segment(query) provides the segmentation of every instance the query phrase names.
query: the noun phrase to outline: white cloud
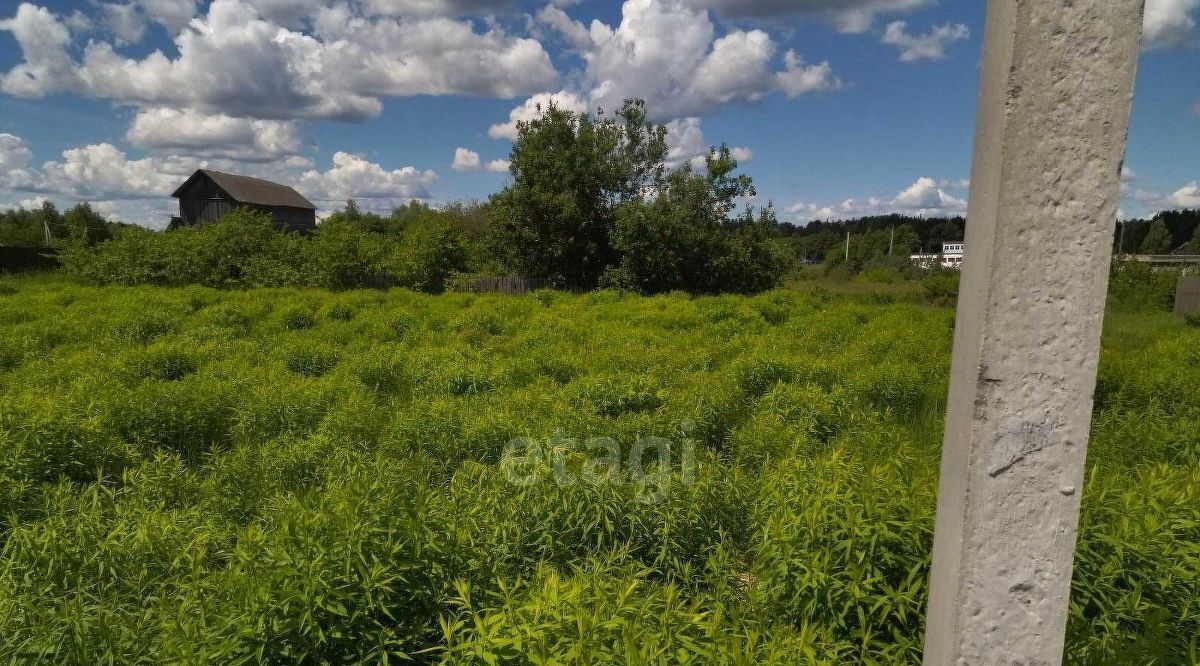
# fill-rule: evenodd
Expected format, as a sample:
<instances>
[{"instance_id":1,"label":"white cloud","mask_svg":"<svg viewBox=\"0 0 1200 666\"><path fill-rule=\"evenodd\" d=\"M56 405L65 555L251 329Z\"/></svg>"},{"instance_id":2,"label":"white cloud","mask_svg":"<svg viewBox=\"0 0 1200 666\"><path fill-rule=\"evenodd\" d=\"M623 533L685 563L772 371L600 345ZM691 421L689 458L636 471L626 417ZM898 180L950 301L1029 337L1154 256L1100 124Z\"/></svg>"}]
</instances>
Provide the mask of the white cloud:
<instances>
[{"instance_id":1,"label":"white cloud","mask_svg":"<svg viewBox=\"0 0 1200 666\"><path fill-rule=\"evenodd\" d=\"M129 0L124 2L107 2L100 5L104 27L116 37L119 45L135 44L143 39L149 22L155 22L166 28L170 34L175 35L186 26L194 16L196 11L196 0ZM89 26L78 22L81 15L78 11L66 21L69 28L73 23L85 27Z\"/></svg>"},{"instance_id":2,"label":"white cloud","mask_svg":"<svg viewBox=\"0 0 1200 666\"><path fill-rule=\"evenodd\" d=\"M0 20L0 29L11 32L21 49L25 60L0 77L0 91L20 97L33 98L42 97L50 90L70 90L82 85L75 64L66 52L70 39L70 30L47 9L23 3L12 18Z\"/></svg>"},{"instance_id":3,"label":"white cloud","mask_svg":"<svg viewBox=\"0 0 1200 666\"><path fill-rule=\"evenodd\" d=\"M1147 0L1145 10L1143 47L1148 50L1181 45L1194 40L1197 22L1194 15L1200 6L1200 0Z\"/></svg>"},{"instance_id":4,"label":"white cloud","mask_svg":"<svg viewBox=\"0 0 1200 666\"><path fill-rule=\"evenodd\" d=\"M481 169L481 159L479 154L466 148L460 147L456 149L454 159L451 168L456 171L472 171Z\"/></svg>"},{"instance_id":5,"label":"white cloud","mask_svg":"<svg viewBox=\"0 0 1200 666\"><path fill-rule=\"evenodd\" d=\"M962 183L962 181L937 181L928 177L921 177L890 200L873 197L861 199L850 198L836 205L823 205L802 201L785 208L787 212L794 215L797 221L804 222L815 220L848 219L893 213L900 213L922 217L956 216L964 214L967 209L967 201L947 193L944 188L946 183Z\"/></svg>"},{"instance_id":6,"label":"white cloud","mask_svg":"<svg viewBox=\"0 0 1200 666\"><path fill-rule=\"evenodd\" d=\"M900 50L900 60L904 62L913 62L921 60L942 60L946 58L946 47L952 43L969 39L971 30L964 24L945 24L934 27L930 33L923 35L914 35L907 32L907 24L903 21L896 21L889 24L882 39L883 44L895 46Z\"/></svg>"},{"instance_id":7,"label":"white cloud","mask_svg":"<svg viewBox=\"0 0 1200 666\"><path fill-rule=\"evenodd\" d=\"M967 204L965 200L956 198L944 191L933 178L923 177L901 192L893 201L895 207L906 210L921 211L940 211L936 215L945 212L961 213L966 211Z\"/></svg>"},{"instance_id":8,"label":"white cloud","mask_svg":"<svg viewBox=\"0 0 1200 666\"><path fill-rule=\"evenodd\" d=\"M500 159L492 160L484 163L478 153L461 147L456 149L453 163L451 168L456 171L486 171L496 173L505 173L509 171L510 164L508 160Z\"/></svg>"},{"instance_id":9,"label":"white cloud","mask_svg":"<svg viewBox=\"0 0 1200 666\"><path fill-rule=\"evenodd\" d=\"M114 4L103 4L104 23L105 28L117 38L118 45L134 44L140 42L145 34L146 22L140 14L136 5L132 3L124 4Z\"/></svg>"},{"instance_id":10,"label":"white cloud","mask_svg":"<svg viewBox=\"0 0 1200 666\"><path fill-rule=\"evenodd\" d=\"M6 133L0 133L0 187L18 187L31 181L32 175L28 168L33 156L32 151L21 137Z\"/></svg>"},{"instance_id":11,"label":"white cloud","mask_svg":"<svg viewBox=\"0 0 1200 666\"><path fill-rule=\"evenodd\" d=\"M137 3L146 15L172 32L177 32L187 26L196 13L196 0L137 0Z\"/></svg>"},{"instance_id":12,"label":"white cloud","mask_svg":"<svg viewBox=\"0 0 1200 666\"><path fill-rule=\"evenodd\" d=\"M1177 190L1168 197L1166 202L1170 208L1196 208L1200 209L1200 181L1196 181Z\"/></svg>"},{"instance_id":13,"label":"white cloud","mask_svg":"<svg viewBox=\"0 0 1200 666\"><path fill-rule=\"evenodd\" d=\"M563 91L556 93L540 93L530 98L510 112L508 122L492 125L488 133L491 138L515 140L518 136L517 123L530 121L539 117L552 104L558 108L576 113L581 113L587 110L588 106L584 100L573 93Z\"/></svg>"},{"instance_id":14,"label":"white cloud","mask_svg":"<svg viewBox=\"0 0 1200 666\"><path fill-rule=\"evenodd\" d=\"M457 16L494 14L510 10L514 7L514 0L365 0L363 4L369 13L387 16L413 15L418 16Z\"/></svg>"},{"instance_id":15,"label":"white cloud","mask_svg":"<svg viewBox=\"0 0 1200 666\"><path fill-rule=\"evenodd\" d=\"M784 56L785 70L775 73L776 86L790 98L795 98L808 93L837 89L843 86L842 81L834 75L830 64L826 62L814 65L806 65L801 57L793 50L789 50Z\"/></svg>"},{"instance_id":16,"label":"white cloud","mask_svg":"<svg viewBox=\"0 0 1200 666\"><path fill-rule=\"evenodd\" d=\"M351 13L346 4L328 9L314 34L293 31L261 18L254 6L234 0L213 0L206 15L195 19L174 39L179 54L172 58L159 51L140 59L126 58L105 42L89 42L77 63L67 50L71 35L65 25L47 10L24 3L0 28L14 33L25 60L0 78L0 91L33 99L57 92L71 92L141 107L163 107L258 119L331 118L358 119L379 114L383 97L429 94L463 94L509 98L543 89L557 81L557 73L543 47L535 40L511 36L497 26L478 33L470 22L443 18L367 18Z\"/></svg>"},{"instance_id":17,"label":"white cloud","mask_svg":"<svg viewBox=\"0 0 1200 666\"><path fill-rule=\"evenodd\" d=\"M709 153L711 146L704 138L701 119L696 117L671 120L666 124L668 152L666 162L668 167L677 168L688 162L696 169L703 169L706 165L705 158ZM730 154L741 163L753 160L753 150L743 147L733 147Z\"/></svg>"},{"instance_id":18,"label":"white cloud","mask_svg":"<svg viewBox=\"0 0 1200 666\"><path fill-rule=\"evenodd\" d=\"M189 155L226 158L247 161L271 161L299 153L304 146L295 122L237 118L221 114L210 115L195 111L182 111L166 108L158 108L139 111L125 137L134 146L145 149L182 151Z\"/></svg>"},{"instance_id":19,"label":"white cloud","mask_svg":"<svg viewBox=\"0 0 1200 666\"><path fill-rule=\"evenodd\" d=\"M591 105L609 109L619 108L626 98L644 98L651 113L659 119L701 115L714 107L736 101L756 101L773 92L782 90L791 96L836 88L840 85L828 63L806 66L797 53L789 51L784 57L784 70L775 70L777 47L768 34L760 30L732 30L720 37L706 10L693 8L681 0L626 0L622 6L622 20L615 28L597 20L586 26L569 18L562 10L549 6L537 14L541 22L561 34L586 63L580 86Z\"/></svg>"},{"instance_id":20,"label":"white cloud","mask_svg":"<svg viewBox=\"0 0 1200 666\"><path fill-rule=\"evenodd\" d=\"M437 179L437 174L432 170L421 171L411 166L390 170L358 156L339 151L332 156L333 166L329 171L322 172L310 170L300 175L298 189L313 201L344 201L351 198L360 199L382 199L400 201L430 198L429 188Z\"/></svg>"},{"instance_id":21,"label":"white cloud","mask_svg":"<svg viewBox=\"0 0 1200 666\"><path fill-rule=\"evenodd\" d=\"M932 4L934 0L686 0L693 7L716 10L722 17L734 19L769 20L802 16L816 16L831 21L839 31L846 33L862 33L870 30L876 15L908 11Z\"/></svg>"},{"instance_id":22,"label":"white cloud","mask_svg":"<svg viewBox=\"0 0 1200 666\"><path fill-rule=\"evenodd\" d=\"M785 211L795 217L796 221L805 222L809 222L815 220L828 220L837 218L838 214L832 207L819 205L812 203L800 201L787 207Z\"/></svg>"},{"instance_id":23,"label":"white cloud","mask_svg":"<svg viewBox=\"0 0 1200 666\"><path fill-rule=\"evenodd\" d=\"M179 183L176 176L169 173L160 160L153 158L130 160L123 151L107 142L67 150L62 153L62 161L49 161L42 166L40 176L30 189L41 193L58 195L77 200L98 200L155 198L167 196Z\"/></svg>"},{"instance_id":24,"label":"white cloud","mask_svg":"<svg viewBox=\"0 0 1200 666\"><path fill-rule=\"evenodd\" d=\"M740 163L745 163L753 160L754 156L754 152L750 148L742 147L734 147L730 149L731 151L731 156Z\"/></svg>"}]
</instances>

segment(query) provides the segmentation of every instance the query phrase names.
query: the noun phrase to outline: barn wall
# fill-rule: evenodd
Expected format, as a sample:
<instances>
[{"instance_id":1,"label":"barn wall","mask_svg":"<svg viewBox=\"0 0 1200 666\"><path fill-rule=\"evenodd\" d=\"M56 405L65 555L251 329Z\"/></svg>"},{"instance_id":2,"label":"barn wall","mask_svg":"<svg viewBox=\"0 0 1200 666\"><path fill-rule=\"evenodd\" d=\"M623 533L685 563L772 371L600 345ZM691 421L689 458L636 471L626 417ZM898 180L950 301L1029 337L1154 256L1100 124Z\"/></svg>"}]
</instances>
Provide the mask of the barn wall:
<instances>
[{"instance_id":1,"label":"barn wall","mask_svg":"<svg viewBox=\"0 0 1200 666\"><path fill-rule=\"evenodd\" d=\"M180 199L180 216L185 224L200 224L214 222L232 212L238 206L234 202L222 199Z\"/></svg>"},{"instance_id":2,"label":"barn wall","mask_svg":"<svg viewBox=\"0 0 1200 666\"><path fill-rule=\"evenodd\" d=\"M273 226L278 230L289 231L310 232L316 229L315 210L284 207L256 206L254 209L269 213L272 217Z\"/></svg>"},{"instance_id":3,"label":"barn wall","mask_svg":"<svg viewBox=\"0 0 1200 666\"><path fill-rule=\"evenodd\" d=\"M311 210L283 207L274 207L258 205L242 205L228 200L180 199L180 216L184 224L190 225L216 222L240 207L245 207L270 214L273 225L277 230L311 232L316 228L315 211Z\"/></svg>"}]
</instances>

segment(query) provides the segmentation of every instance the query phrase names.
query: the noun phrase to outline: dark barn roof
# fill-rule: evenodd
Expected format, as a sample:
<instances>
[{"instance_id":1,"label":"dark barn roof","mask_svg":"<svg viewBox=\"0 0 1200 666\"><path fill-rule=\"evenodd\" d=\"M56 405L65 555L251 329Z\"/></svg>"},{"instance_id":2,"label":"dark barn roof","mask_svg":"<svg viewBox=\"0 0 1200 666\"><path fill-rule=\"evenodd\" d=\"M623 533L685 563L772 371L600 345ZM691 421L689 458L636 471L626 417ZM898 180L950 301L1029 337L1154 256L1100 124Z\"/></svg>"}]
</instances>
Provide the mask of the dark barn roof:
<instances>
[{"instance_id":1,"label":"dark barn roof","mask_svg":"<svg viewBox=\"0 0 1200 666\"><path fill-rule=\"evenodd\" d=\"M231 198L238 203L316 210L316 206L291 187L273 182L251 177L231 174L205 169L201 169L191 176L171 195L179 199L184 190L198 177L206 176Z\"/></svg>"}]
</instances>

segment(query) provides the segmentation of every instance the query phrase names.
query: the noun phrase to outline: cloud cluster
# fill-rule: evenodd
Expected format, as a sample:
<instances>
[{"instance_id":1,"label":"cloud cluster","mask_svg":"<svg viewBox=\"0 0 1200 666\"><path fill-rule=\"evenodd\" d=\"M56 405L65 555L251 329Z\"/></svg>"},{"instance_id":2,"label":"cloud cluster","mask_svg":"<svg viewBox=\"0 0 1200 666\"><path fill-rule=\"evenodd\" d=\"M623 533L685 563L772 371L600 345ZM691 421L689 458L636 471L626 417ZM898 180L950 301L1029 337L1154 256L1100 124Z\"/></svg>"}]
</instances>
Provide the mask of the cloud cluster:
<instances>
[{"instance_id":1,"label":"cloud cluster","mask_svg":"<svg viewBox=\"0 0 1200 666\"><path fill-rule=\"evenodd\" d=\"M140 40L147 20L160 23L174 32L175 55L156 51L144 57L126 57L110 42L93 40L76 49L72 33L89 27L83 19L58 16L44 7L22 2L12 17L0 21L0 30L11 32L20 48L23 61L0 75L0 92L32 100L56 93L74 93L140 109L127 137L136 147L187 150L196 155L277 159L296 152L303 145L294 121L305 119L361 120L380 114L384 98L420 95L461 94L505 98L527 95L555 84L559 75L539 41L512 35L495 25L478 32L473 23L448 16L503 4L481 0L372 0L365 15L346 3L213 0L204 15L194 17L194 0L137 0L100 6L105 24L121 44ZM299 22L311 24L308 32L291 29Z\"/></svg>"},{"instance_id":2,"label":"cloud cluster","mask_svg":"<svg viewBox=\"0 0 1200 666\"><path fill-rule=\"evenodd\" d=\"M921 60L945 60L947 46L952 43L969 39L971 30L964 24L946 24L935 26L930 33L923 35L909 34L905 21L896 21L889 24L882 39L883 44L897 47L900 52L900 60L904 62L913 62Z\"/></svg>"},{"instance_id":3,"label":"cloud cluster","mask_svg":"<svg viewBox=\"0 0 1200 666\"><path fill-rule=\"evenodd\" d=\"M766 21L803 16L816 16L825 18L833 23L839 31L846 33L861 33L869 31L877 15L910 11L932 4L933 0L687 0L690 5L698 8L715 10L723 17L731 19L744 19Z\"/></svg>"},{"instance_id":4,"label":"cloud cluster","mask_svg":"<svg viewBox=\"0 0 1200 666\"><path fill-rule=\"evenodd\" d=\"M709 153L711 146L704 138L701 118L690 117L671 121L666 124L668 153L666 160L668 168L677 168L688 162L697 170L707 167L705 159ZM731 147L731 154L740 164L753 160L753 151L746 147Z\"/></svg>"},{"instance_id":5,"label":"cloud cluster","mask_svg":"<svg viewBox=\"0 0 1200 666\"><path fill-rule=\"evenodd\" d=\"M566 91L561 91L557 93L540 93L533 96L511 111L507 122L492 125L488 132L490 138L516 140L518 136L517 126L519 122L526 122L537 119L548 108L553 105L558 108L576 113L582 113L588 110L588 105L586 101L576 94Z\"/></svg>"},{"instance_id":6,"label":"cloud cluster","mask_svg":"<svg viewBox=\"0 0 1200 666\"><path fill-rule=\"evenodd\" d=\"M1172 191L1165 191L1149 188L1139 188L1129 191L1127 184L1123 183L1123 192L1133 204L1150 216L1164 210L1191 209L1200 209L1200 181L1195 181Z\"/></svg>"},{"instance_id":7,"label":"cloud cluster","mask_svg":"<svg viewBox=\"0 0 1200 666\"><path fill-rule=\"evenodd\" d=\"M948 193L947 189L964 190L968 184L964 179L959 181L937 180L927 177L922 177L890 199L871 197L860 199L850 198L837 205L824 205L801 201L784 209L799 222L818 220L848 219L866 216L899 213L924 217L954 216L965 214L967 207L967 200Z\"/></svg>"},{"instance_id":8,"label":"cloud cluster","mask_svg":"<svg viewBox=\"0 0 1200 666\"><path fill-rule=\"evenodd\" d=\"M498 28L476 33L471 23L445 18L367 18L352 14L346 4L321 11L314 34L293 31L261 18L253 5L233 0L213 0L205 16L197 18L174 39L179 54L174 58L157 51L143 58L126 58L106 42L89 42L77 62L69 52L70 31L59 18L44 8L22 3L14 17L0 23L0 28L13 32L25 59L0 79L0 90L17 97L36 98L59 92L69 92L141 107L161 107L257 119L326 118L361 119L379 114L383 97L451 93L509 98L540 90L557 81L557 73L543 47L535 40L511 36Z\"/></svg>"},{"instance_id":9,"label":"cloud cluster","mask_svg":"<svg viewBox=\"0 0 1200 666\"><path fill-rule=\"evenodd\" d=\"M33 157L32 151L22 138L8 133L0 133L0 189L6 189L24 186L32 181L32 174L28 169Z\"/></svg>"},{"instance_id":10,"label":"cloud cluster","mask_svg":"<svg viewBox=\"0 0 1200 666\"><path fill-rule=\"evenodd\" d=\"M1195 40L1197 22L1194 16L1200 7L1200 0L1146 0L1143 48L1150 50L1182 45Z\"/></svg>"},{"instance_id":11,"label":"cloud cluster","mask_svg":"<svg viewBox=\"0 0 1200 666\"><path fill-rule=\"evenodd\" d=\"M126 139L135 147L154 150L179 152L202 157L214 157L253 162L269 162L300 153L304 145L297 124L292 121L258 120L234 117L223 114L207 114L192 110L178 110L160 107L139 111L126 135Z\"/></svg>"},{"instance_id":12,"label":"cloud cluster","mask_svg":"<svg viewBox=\"0 0 1200 666\"><path fill-rule=\"evenodd\" d=\"M1170 195L1167 200L1169 207L1176 208L1185 208L1200 209L1200 180L1187 185L1177 190Z\"/></svg>"},{"instance_id":13,"label":"cloud cluster","mask_svg":"<svg viewBox=\"0 0 1200 666\"><path fill-rule=\"evenodd\" d=\"M505 173L509 171L510 164L509 160L497 159L484 163L478 153L465 148L460 147L456 149L454 159L451 168L456 171L464 172L479 171L486 171L496 173Z\"/></svg>"},{"instance_id":14,"label":"cloud cluster","mask_svg":"<svg viewBox=\"0 0 1200 666\"><path fill-rule=\"evenodd\" d=\"M397 200L426 199L431 197L429 188L437 179L437 173L431 170L422 171L410 166L390 170L359 156L339 151L334 154L332 159L333 167L327 171L308 170L299 176L297 188L315 202L335 202L350 199L374 199Z\"/></svg>"},{"instance_id":15,"label":"cloud cluster","mask_svg":"<svg viewBox=\"0 0 1200 666\"><path fill-rule=\"evenodd\" d=\"M637 97L645 99L651 112L661 119L699 116L716 107L733 102L754 102L774 92L782 92L791 97L838 88L841 84L828 63L808 64L793 50L780 55L778 46L765 31L734 29L719 37L706 9L691 6L683 0L626 0L622 7L622 20L614 27L595 19L589 26L572 19L560 8L549 4L537 14L538 21L560 35L585 63L576 97L588 100L590 107L618 108L626 98Z\"/></svg>"}]
</instances>

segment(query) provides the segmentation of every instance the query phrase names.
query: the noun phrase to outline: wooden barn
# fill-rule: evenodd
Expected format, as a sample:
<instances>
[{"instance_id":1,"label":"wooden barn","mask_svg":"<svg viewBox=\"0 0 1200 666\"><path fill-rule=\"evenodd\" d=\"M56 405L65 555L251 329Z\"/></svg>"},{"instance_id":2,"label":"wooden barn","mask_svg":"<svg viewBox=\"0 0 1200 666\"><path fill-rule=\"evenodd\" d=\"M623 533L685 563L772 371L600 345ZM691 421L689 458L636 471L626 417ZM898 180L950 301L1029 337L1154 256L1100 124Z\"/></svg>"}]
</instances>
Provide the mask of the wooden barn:
<instances>
[{"instance_id":1,"label":"wooden barn","mask_svg":"<svg viewBox=\"0 0 1200 666\"><path fill-rule=\"evenodd\" d=\"M310 232L316 227L316 206L291 187L261 179L204 169L199 169L171 195L179 200L180 208L178 223L186 225L202 224L216 221L240 207L245 207L269 213L276 230Z\"/></svg>"}]
</instances>

